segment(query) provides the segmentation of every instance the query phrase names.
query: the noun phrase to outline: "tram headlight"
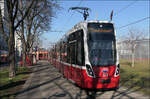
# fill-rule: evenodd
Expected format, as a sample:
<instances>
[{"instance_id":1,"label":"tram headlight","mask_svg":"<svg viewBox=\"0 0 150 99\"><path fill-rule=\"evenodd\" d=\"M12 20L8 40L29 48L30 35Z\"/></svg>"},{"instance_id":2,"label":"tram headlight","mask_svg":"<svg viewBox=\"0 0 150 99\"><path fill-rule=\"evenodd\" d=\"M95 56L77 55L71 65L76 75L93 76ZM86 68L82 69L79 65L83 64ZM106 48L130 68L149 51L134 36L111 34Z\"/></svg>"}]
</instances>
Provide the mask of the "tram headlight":
<instances>
[{"instance_id":1,"label":"tram headlight","mask_svg":"<svg viewBox=\"0 0 150 99\"><path fill-rule=\"evenodd\" d=\"M119 63L116 67L115 73L115 77L119 75L120 73L120 65Z\"/></svg>"},{"instance_id":2,"label":"tram headlight","mask_svg":"<svg viewBox=\"0 0 150 99\"><path fill-rule=\"evenodd\" d=\"M86 64L86 68L88 75L94 77L94 73L91 67L91 66Z\"/></svg>"}]
</instances>

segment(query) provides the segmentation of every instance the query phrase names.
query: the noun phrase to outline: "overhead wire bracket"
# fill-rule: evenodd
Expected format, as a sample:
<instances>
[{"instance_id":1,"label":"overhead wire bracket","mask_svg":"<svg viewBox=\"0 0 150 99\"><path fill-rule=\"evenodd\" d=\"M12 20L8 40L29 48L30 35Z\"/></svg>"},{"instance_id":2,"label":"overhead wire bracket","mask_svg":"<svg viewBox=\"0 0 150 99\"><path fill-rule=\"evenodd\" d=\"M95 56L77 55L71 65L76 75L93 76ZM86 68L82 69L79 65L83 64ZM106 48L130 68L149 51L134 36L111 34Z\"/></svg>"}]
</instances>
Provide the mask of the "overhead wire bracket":
<instances>
[{"instance_id":1,"label":"overhead wire bracket","mask_svg":"<svg viewBox=\"0 0 150 99\"><path fill-rule=\"evenodd\" d=\"M88 15L89 17L89 11L88 13L89 9L91 12L90 8L84 7L72 7L68 9L70 10L74 10L82 14L85 22L85 20L87 20Z\"/></svg>"}]
</instances>

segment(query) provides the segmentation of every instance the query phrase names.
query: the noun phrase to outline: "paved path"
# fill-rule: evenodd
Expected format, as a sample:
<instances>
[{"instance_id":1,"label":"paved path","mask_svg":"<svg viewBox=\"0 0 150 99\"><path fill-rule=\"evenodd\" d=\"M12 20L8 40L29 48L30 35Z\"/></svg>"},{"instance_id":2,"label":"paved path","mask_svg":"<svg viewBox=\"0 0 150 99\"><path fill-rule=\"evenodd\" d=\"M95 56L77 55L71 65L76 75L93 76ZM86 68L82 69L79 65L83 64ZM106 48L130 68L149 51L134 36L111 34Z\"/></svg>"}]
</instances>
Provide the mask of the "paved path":
<instances>
[{"instance_id":1,"label":"paved path","mask_svg":"<svg viewBox=\"0 0 150 99\"><path fill-rule=\"evenodd\" d=\"M4 71L2 70L9 68L8 64L6 63L0 63L0 71Z\"/></svg>"},{"instance_id":2,"label":"paved path","mask_svg":"<svg viewBox=\"0 0 150 99\"><path fill-rule=\"evenodd\" d=\"M40 64L35 66L34 67L33 73L30 76L28 80L26 82L23 89L19 92L16 98L19 99L123 99L121 98L126 99L149 99L149 97L144 96L134 91L132 91L126 88L121 87L119 90L115 91L108 91L102 92L100 91L96 92L88 91L81 89L78 87L73 83L72 82L65 79L62 76L58 71L58 70L51 65L47 62L46 61L42 61L38 63Z\"/></svg>"}]
</instances>

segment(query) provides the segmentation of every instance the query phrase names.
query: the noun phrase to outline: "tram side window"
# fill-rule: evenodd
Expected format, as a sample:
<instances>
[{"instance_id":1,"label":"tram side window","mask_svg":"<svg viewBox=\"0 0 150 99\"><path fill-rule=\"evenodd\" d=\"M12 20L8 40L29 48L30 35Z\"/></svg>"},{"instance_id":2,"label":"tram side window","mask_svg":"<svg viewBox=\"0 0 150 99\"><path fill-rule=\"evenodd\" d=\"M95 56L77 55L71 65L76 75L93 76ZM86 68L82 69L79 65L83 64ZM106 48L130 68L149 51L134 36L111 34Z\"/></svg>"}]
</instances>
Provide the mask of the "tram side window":
<instances>
[{"instance_id":1,"label":"tram side window","mask_svg":"<svg viewBox=\"0 0 150 99\"><path fill-rule=\"evenodd\" d=\"M82 30L78 31L77 35L78 34L77 47L77 64L80 65L84 65L84 48L83 35L83 30Z\"/></svg>"},{"instance_id":2,"label":"tram side window","mask_svg":"<svg viewBox=\"0 0 150 99\"><path fill-rule=\"evenodd\" d=\"M60 60L60 46L58 44L57 53L57 60Z\"/></svg>"},{"instance_id":3,"label":"tram side window","mask_svg":"<svg viewBox=\"0 0 150 99\"><path fill-rule=\"evenodd\" d=\"M61 44L61 49L60 47L61 52L60 50L61 54L60 53L61 56L61 61L65 61L64 57L65 49L64 48L64 44Z\"/></svg>"},{"instance_id":4,"label":"tram side window","mask_svg":"<svg viewBox=\"0 0 150 99\"><path fill-rule=\"evenodd\" d=\"M83 35L83 30L80 30L76 32L71 34L70 36L69 34L69 41L67 47L67 62L72 64L83 65L84 65L84 50Z\"/></svg>"},{"instance_id":5,"label":"tram side window","mask_svg":"<svg viewBox=\"0 0 150 99\"><path fill-rule=\"evenodd\" d=\"M52 49L52 58L55 58L55 49Z\"/></svg>"},{"instance_id":6,"label":"tram side window","mask_svg":"<svg viewBox=\"0 0 150 99\"><path fill-rule=\"evenodd\" d=\"M70 59L71 61L70 56L70 46L68 41L67 46L67 63L70 63Z\"/></svg>"},{"instance_id":7,"label":"tram side window","mask_svg":"<svg viewBox=\"0 0 150 99\"><path fill-rule=\"evenodd\" d=\"M70 54L71 58L70 56L71 60L71 64L76 64L76 33L72 33L71 36L70 40L71 38L70 45Z\"/></svg>"},{"instance_id":8,"label":"tram side window","mask_svg":"<svg viewBox=\"0 0 150 99\"><path fill-rule=\"evenodd\" d=\"M39 53L39 57L42 57L44 55L40 54Z\"/></svg>"},{"instance_id":9,"label":"tram side window","mask_svg":"<svg viewBox=\"0 0 150 99\"><path fill-rule=\"evenodd\" d=\"M63 51L62 44L60 44L60 60L63 61L63 54L62 56Z\"/></svg>"},{"instance_id":10,"label":"tram side window","mask_svg":"<svg viewBox=\"0 0 150 99\"><path fill-rule=\"evenodd\" d=\"M64 62L67 62L67 45L65 43L64 48Z\"/></svg>"},{"instance_id":11,"label":"tram side window","mask_svg":"<svg viewBox=\"0 0 150 99\"><path fill-rule=\"evenodd\" d=\"M75 44L76 46L75 42L70 45L70 49L71 61L72 64L76 64L76 50L75 46L76 48Z\"/></svg>"},{"instance_id":12,"label":"tram side window","mask_svg":"<svg viewBox=\"0 0 150 99\"><path fill-rule=\"evenodd\" d=\"M56 57L55 57L57 61L58 57L58 46L56 46L55 53Z\"/></svg>"},{"instance_id":13,"label":"tram side window","mask_svg":"<svg viewBox=\"0 0 150 99\"><path fill-rule=\"evenodd\" d=\"M71 33L73 34L70 34L68 39L69 41L67 45L67 62L72 64L76 64L76 33Z\"/></svg>"},{"instance_id":14,"label":"tram side window","mask_svg":"<svg viewBox=\"0 0 150 99\"><path fill-rule=\"evenodd\" d=\"M82 65L82 56L81 52L82 54L81 50L82 44L81 46L81 41L78 41L78 42L77 46L78 44L77 48L78 46L77 51L77 63L78 65Z\"/></svg>"}]
</instances>

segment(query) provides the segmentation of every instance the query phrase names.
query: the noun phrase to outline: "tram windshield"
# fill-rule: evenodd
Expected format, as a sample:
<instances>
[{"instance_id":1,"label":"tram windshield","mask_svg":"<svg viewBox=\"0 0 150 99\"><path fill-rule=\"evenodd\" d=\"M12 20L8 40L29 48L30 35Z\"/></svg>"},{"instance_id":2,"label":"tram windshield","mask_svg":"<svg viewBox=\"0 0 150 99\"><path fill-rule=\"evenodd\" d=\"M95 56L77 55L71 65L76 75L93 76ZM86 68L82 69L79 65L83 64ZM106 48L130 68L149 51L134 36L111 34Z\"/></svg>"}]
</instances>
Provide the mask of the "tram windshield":
<instances>
[{"instance_id":1,"label":"tram windshield","mask_svg":"<svg viewBox=\"0 0 150 99\"><path fill-rule=\"evenodd\" d=\"M89 32L88 33L88 45L89 55L89 59L91 63L92 66L107 66L114 65L116 61L116 47L115 42L116 44L115 40L116 41L115 39L113 25L111 24L105 24L96 23L92 24L89 24L88 27Z\"/></svg>"}]
</instances>

